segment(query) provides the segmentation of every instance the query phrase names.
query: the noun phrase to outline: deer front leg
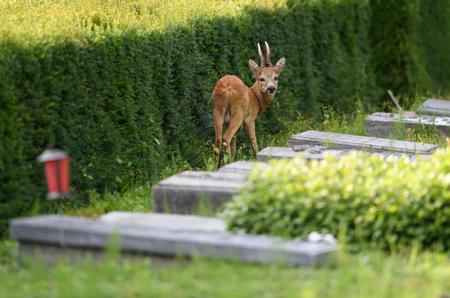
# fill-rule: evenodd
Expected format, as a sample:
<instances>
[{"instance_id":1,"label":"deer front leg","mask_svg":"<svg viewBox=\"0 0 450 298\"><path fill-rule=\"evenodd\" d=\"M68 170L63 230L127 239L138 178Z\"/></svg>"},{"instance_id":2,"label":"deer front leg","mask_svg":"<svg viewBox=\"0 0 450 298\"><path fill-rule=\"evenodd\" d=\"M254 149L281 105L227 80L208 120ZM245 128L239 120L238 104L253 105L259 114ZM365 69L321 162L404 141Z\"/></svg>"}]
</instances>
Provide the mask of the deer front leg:
<instances>
[{"instance_id":1,"label":"deer front leg","mask_svg":"<svg viewBox=\"0 0 450 298\"><path fill-rule=\"evenodd\" d=\"M248 137L252 148L256 156L259 151L258 148L256 137L255 129L255 125L254 120L249 120L245 122L245 126Z\"/></svg>"}]
</instances>

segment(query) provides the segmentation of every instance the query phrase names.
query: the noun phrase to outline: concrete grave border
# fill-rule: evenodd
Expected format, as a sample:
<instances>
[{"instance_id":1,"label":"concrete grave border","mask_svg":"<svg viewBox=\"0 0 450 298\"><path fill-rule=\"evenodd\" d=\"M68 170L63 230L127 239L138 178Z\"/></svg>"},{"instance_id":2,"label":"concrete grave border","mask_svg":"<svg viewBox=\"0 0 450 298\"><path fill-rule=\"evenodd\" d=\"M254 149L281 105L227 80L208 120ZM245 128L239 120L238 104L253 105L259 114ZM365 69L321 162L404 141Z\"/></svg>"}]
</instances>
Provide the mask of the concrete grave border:
<instances>
[{"instance_id":1,"label":"concrete grave border","mask_svg":"<svg viewBox=\"0 0 450 298\"><path fill-rule=\"evenodd\" d=\"M418 114L427 115L432 115L450 117L450 100L438 99L430 98L425 101L417 111Z\"/></svg>"},{"instance_id":2,"label":"concrete grave border","mask_svg":"<svg viewBox=\"0 0 450 298\"><path fill-rule=\"evenodd\" d=\"M426 144L388 139L375 137L344 134L309 130L293 136L289 140L289 146L302 145L313 145L328 146L337 149L353 149L374 152L389 151L402 153L423 154L430 154L438 148L438 146L433 144Z\"/></svg>"},{"instance_id":3,"label":"concrete grave border","mask_svg":"<svg viewBox=\"0 0 450 298\"><path fill-rule=\"evenodd\" d=\"M296 266L314 266L324 263L329 254L337 250L336 245L322 242L313 242L297 240L285 240L274 237L243 234L234 234L225 231L219 219L211 219L216 222L214 229L205 227L212 223L210 218L175 215L165 215L163 220L160 216L152 222L152 214L145 215L140 214L141 220L146 217L150 223L130 223L130 219L135 215L131 213L118 219L107 219L108 215L98 219L79 218L66 216L42 216L18 219L12 221L10 226L11 236L19 242L19 256L23 258L34 254L49 251L50 255L46 255L48 263L54 261L51 254L67 254L69 257L74 254L90 252L97 253L104 250L108 245L112 236L117 234L120 238L120 250L125 253L162 257L188 257L197 256L255 263L283 263ZM174 226L163 222L177 219L178 223ZM189 226L188 222L196 218L195 227Z\"/></svg>"},{"instance_id":4,"label":"concrete grave border","mask_svg":"<svg viewBox=\"0 0 450 298\"><path fill-rule=\"evenodd\" d=\"M365 119L365 129L366 135L376 137L388 137L392 132L397 124L404 125L405 128L414 128L412 129L427 127L432 127L438 130L442 136L450 136L450 117L446 117L423 115L412 116L389 113L374 113Z\"/></svg>"},{"instance_id":5,"label":"concrete grave border","mask_svg":"<svg viewBox=\"0 0 450 298\"><path fill-rule=\"evenodd\" d=\"M185 171L161 181L152 188L153 204L153 210L157 212L183 214L190 214L198 212L198 209L204 207L211 211L219 210L223 206L225 202L230 201L237 191L246 183L246 172L205 172Z\"/></svg>"}]
</instances>

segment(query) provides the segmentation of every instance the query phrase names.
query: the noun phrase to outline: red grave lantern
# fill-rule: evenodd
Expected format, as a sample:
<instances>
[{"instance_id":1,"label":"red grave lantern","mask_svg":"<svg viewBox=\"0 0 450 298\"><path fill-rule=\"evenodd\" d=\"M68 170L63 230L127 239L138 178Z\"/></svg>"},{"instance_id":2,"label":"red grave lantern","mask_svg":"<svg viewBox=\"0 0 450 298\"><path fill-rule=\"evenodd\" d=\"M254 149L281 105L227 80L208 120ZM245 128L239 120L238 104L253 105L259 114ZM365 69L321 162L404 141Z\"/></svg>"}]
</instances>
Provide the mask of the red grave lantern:
<instances>
[{"instance_id":1,"label":"red grave lantern","mask_svg":"<svg viewBox=\"0 0 450 298\"><path fill-rule=\"evenodd\" d=\"M66 152L60 150L54 149L47 149L36 159L40 162L44 163L44 167L47 184L48 188L47 199L56 199L69 196L69 157Z\"/></svg>"}]
</instances>

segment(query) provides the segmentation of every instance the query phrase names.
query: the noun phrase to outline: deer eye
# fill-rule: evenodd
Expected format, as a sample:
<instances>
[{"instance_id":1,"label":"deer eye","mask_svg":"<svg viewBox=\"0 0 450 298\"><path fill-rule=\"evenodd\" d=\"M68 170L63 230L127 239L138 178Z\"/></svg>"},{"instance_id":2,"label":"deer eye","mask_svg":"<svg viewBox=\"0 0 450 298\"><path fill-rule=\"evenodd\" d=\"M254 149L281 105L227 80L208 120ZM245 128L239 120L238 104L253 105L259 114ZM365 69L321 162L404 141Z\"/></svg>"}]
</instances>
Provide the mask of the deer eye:
<instances>
[{"instance_id":1,"label":"deer eye","mask_svg":"<svg viewBox=\"0 0 450 298\"><path fill-rule=\"evenodd\" d=\"M277 81L278 79L278 77L274 77L274 80Z\"/></svg>"},{"instance_id":2,"label":"deer eye","mask_svg":"<svg viewBox=\"0 0 450 298\"><path fill-rule=\"evenodd\" d=\"M263 78L258 79L262 82L264 82L266 80Z\"/></svg>"}]
</instances>

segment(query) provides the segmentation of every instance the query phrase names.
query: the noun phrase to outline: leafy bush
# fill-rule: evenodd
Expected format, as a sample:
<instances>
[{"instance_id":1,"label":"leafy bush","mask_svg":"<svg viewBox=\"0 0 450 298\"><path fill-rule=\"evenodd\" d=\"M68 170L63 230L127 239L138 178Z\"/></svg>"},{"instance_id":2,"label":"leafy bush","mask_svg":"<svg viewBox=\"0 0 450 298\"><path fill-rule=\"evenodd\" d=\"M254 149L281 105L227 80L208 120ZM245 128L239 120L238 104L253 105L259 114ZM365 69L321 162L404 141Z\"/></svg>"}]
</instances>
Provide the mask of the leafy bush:
<instances>
[{"instance_id":1,"label":"leafy bush","mask_svg":"<svg viewBox=\"0 0 450 298\"><path fill-rule=\"evenodd\" d=\"M328 232L338 236L341 228L346 230L347 242L355 244L369 243L384 248L402 246L409 246L416 243L424 247L442 245L447 250L450 245L450 168L450 149L433 153L432 159L418 157L414 162L404 157L388 160L378 156L371 156L355 152L338 159L328 156L325 160L308 162L300 157L290 161L286 160L274 161L265 167L257 167L251 174L248 185L239 194L236 199L228 205L224 213L229 228L233 230L243 230L250 233L279 235L289 237L302 237L313 231Z\"/></svg>"}]
</instances>

